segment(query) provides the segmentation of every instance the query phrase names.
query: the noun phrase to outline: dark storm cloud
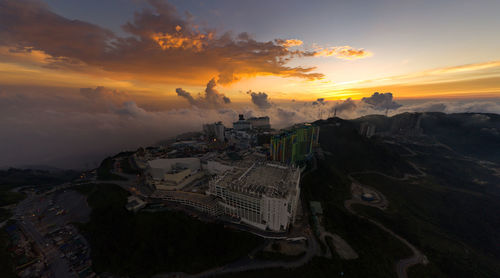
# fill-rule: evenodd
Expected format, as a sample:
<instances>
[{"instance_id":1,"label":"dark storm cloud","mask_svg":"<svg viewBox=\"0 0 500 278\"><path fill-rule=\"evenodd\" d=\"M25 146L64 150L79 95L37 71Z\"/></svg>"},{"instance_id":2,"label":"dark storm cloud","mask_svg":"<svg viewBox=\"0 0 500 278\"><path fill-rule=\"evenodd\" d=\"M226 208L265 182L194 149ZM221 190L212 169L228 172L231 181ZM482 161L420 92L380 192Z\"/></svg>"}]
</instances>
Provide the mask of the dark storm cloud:
<instances>
[{"instance_id":1,"label":"dark storm cloud","mask_svg":"<svg viewBox=\"0 0 500 278\"><path fill-rule=\"evenodd\" d=\"M201 107L206 108L218 108L230 103L232 101L228 97L223 94L219 93L215 88L216 87L216 83L215 79L211 79L207 84L205 91L205 95L194 98L190 93L186 91L181 88L177 88L176 91L177 95L185 99L193 106Z\"/></svg>"},{"instance_id":2,"label":"dark storm cloud","mask_svg":"<svg viewBox=\"0 0 500 278\"><path fill-rule=\"evenodd\" d=\"M70 67L75 68L88 66L100 68L111 74L129 74L136 79L150 81L183 81L197 84L216 75L220 83L230 83L245 77L261 75L271 75L309 79L317 79L324 76L319 73L313 73L314 68L291 67L285 66L292 58L304 55L299 51L293 51L274 40L265 42L257 41L245 32L235 36L230 33L217 34L216 30L200 30L191 21L180 16L174 7L165 1L149 0L151 8L136 12L132 21L123 25L123 30L131 35L127 37L118 37L113 32L93 24L77 20L70 20L50 11L47 6L37 1L21 0L0 0L0 44L19 51L40 50L50 55L48 67Z\"/></svg>"},{"instance_id":3,"label":"dark storm cloud","mask_svg":"<svg viewBox=\"0 0 500 278\"><path fill-rule=\"evenodd\" d=\"M271 107L272 106L269 100L267 93L263 92L256 92L248 91L247 94L250 94L252 103L261 109L267 109Z\"/></svg>"},{"instance_id":4,"label":"dark storm cloud","mask_svg":"<svg viewBox=\"0 0 500 278\"><path fill-rule=\"evenodd\" d=\"M376 110L385 110L396 109L402 106L402 105L397 103L393 101L393 97L392 93L386 92L388 93L381 93L375 92L372 96L363 98L362 101L363 102L369 105L375 109Z\"/></svg>"}]
</instances>

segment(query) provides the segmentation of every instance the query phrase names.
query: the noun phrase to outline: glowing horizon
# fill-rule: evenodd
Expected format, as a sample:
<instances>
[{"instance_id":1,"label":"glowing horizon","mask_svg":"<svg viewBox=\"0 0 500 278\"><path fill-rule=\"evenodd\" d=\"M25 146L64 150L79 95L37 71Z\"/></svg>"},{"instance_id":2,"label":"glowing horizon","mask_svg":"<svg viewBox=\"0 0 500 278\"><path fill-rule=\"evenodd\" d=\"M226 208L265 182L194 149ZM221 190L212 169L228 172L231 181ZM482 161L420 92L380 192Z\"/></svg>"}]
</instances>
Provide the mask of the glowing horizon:
<instances>
[{"instance_id":1,"label":"glowing horizon","mask_svg":"<svg viewBox=\"0 0 500 278\"><path fill-rule=\"evenodd\" d=\"M420 28L413 31L429 45L429 49L419 48L426 56L418 55L414 46L406 42L399 45L391 45L392 38L380 43L370 34L365 37L344 33L341 41L334 37L330 40L319 32L325 27L319 26L306 33L300 27L294 32L281 23L298 24L285 16L279 20L265 19L283 27L283 32L270 33L251 25L235 25L237 33L223 27L212 28L210 23L220 27L220 17L200 13L199 8L191 3L169 3L165 1L126 2L124 11L117 10L113 20L104 21L102 17L93 18L70 7L99 8L95 3L83 4L77 1L64 4L56 0L38 1L24 1L2 0L2 35L5 39L0 45L0 84L11 86L30 86L78 88L103 86L139 95L160 96L173 101L182 101L175 92L177 87L196 93L203 91L208 81L215 77L218 90L236 102L249 101L246 91L266 92L273 100L298 100L307 101L323 98L330 100L364 98L375 92L392 92L396 98L429 98L500 97L500 54L493 50L500 45L500 38L491 38L490 27L475 35L472 27L465 29L470 35L490 43L481 45L467 41L441 54L441 59L435 59L434 53L440 51L439 41L446 45L461 39L459 35L436 37L439 32L428 30L427 38ZM201 27L198 20L182 16L180 9L193 9L206 26ZM418 20L406 4L397 8L408 17L408 23ZM445 18L452 18L456 12L449 11L447 6L436 5ZM401 27L393 26L392 34L396 37L407 31ZM230 9L215 2L212 7L223 13ZM431 24L445 28L440 19L430 18ZM470 6L476 13L488 11L478 6ZM484 20L476 25L494 20L485 13ZM464 52L469 47L479 47L480 51ZM384 32L375 28L380 34L377 38L388 38ZM228 16L226 24L230 25L233 19ZM245 33L244 26L253 33ZM297 9L290 14L301 14ZM384 26L390 23L378 22Z\"/></svg>"}]
</instances>

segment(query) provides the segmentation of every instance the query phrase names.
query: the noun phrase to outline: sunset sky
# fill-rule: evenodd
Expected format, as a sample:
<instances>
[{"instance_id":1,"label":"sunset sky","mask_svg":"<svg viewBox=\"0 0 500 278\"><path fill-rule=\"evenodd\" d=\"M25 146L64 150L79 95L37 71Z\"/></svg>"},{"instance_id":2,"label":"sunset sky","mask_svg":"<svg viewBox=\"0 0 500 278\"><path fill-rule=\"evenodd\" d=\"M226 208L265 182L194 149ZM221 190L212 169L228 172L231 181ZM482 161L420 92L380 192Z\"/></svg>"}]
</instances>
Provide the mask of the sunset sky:
<instances>
[{"instance_id":1,"label":"sunset sky","mask_svg":"<svg viewBox=\"0 0 500 278\"><path fill-rule=\"evenodd\" d=\"M210 79L215 78L220 91L235 101L248 100L243 91L265 91L271 98L299 100L361 98L377 91L389 91L399 98L480 96L491 97L500 96L500 39L498 35L500 2L496 1L231 1L158 1L124 0L95 1L63 0L28 1L1 0L0 5L0 80L1 84L66 87L90 87L103 86L147 95L175 97L175 88L181 87L189 91L201 92Z\"/></svg>"},{"instance_id":2,"label":"sunset sky","mask_svg":"<svg viewBox=\"0 0 500 278\"><path fill-rule=\"evenodd\" d=\"M0 142L0 166L29 163L58 165L70 162L79 165L96 162L106 154L151 143L182 132L201 129L201 124L221 120L228 126L242 113L248 116L270 115L272 126L279 128L297 122L312 121L330 116L335 108L341 117L350 118L390 110L389 114L418 111L500 113L500 2L496 0L390 1L273 1L115 0L0 0ZM22 154L12 150L24 149ZM375 95L376 92L393 94Z\"/></svg>"}]
</instances>

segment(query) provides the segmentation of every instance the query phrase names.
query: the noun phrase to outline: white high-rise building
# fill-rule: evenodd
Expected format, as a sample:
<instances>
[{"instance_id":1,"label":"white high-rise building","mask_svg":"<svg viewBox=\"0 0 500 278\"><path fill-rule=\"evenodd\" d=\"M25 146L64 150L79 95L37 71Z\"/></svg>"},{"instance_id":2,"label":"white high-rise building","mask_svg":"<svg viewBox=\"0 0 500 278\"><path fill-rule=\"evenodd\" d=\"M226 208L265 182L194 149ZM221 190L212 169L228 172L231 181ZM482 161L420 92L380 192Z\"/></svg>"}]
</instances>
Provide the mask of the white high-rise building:
<instances>
[{"instance_id":1,"label":"white high-rise building","mask_svg":"<svg viewBox=\"0 0 500 278\"><path fill-rule=\"evenodd\" d=\"M211 124L204 124L203 126L203 130L206 136L207 136L211 139L215 139L221 142L224 142L225 136L225 128L221 121Z\"/></svg>"},{"instance_id":2,"label":"white high-rise building","mask_svg":"<svg viewBox=\"0 0 500 278\"><path fill-rule=\"evenodd\" d=\"M217 197L224 213L231 216L239 219L243 222L263 230L282 231L286 231L291 223L295 222L295 216L300 194L300 169L294 167L262 162L256 162L250 167L245 169L237 168L236 167L219 176L210 182L210 188L208 193Z\"/></svg>"}]
</instances>

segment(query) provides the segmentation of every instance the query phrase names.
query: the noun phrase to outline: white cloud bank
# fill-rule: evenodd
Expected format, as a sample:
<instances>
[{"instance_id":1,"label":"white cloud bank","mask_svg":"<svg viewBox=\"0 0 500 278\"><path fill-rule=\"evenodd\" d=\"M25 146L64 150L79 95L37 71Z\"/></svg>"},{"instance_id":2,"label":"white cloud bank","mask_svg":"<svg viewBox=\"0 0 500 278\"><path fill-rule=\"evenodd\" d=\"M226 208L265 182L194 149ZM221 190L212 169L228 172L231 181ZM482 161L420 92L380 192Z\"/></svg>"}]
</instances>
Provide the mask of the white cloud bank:
<instances>
[{"instance_id":1,"label":"white cloud bank","mask_svg":"<svg viewBox=\"0 0 500 278\"><path fill-rule=\"evenodd\" d=\"M0 167L27 165L47 165L65 168L80 168L95 167L100 160L107 155L111 155L123 150L135 149L140 146L147 146L183 132L200 130L203 123L219 121L230 127L241 113L248 117L268 115L274 128L281 128L297 122L308 122L332 116L336 107L338 116L345 118L355 118L363 115L385 113L362 101L321 101L321 103L291 101L286 103L272 103L264 110L250 102L246 107L240 108L230 105L224 108L213 109L196 107L155 111L150 111L133 101L128 94L105 88L99 87L92 89L85 88L72 93L64 92L41 93L38 89L26 89L0 88ZM500 113L500 100L465 100L397 101L403 106L389 111L389 115L410 111L434 111L450 113L461 112L477 112Z\"/></svg>"}]
</instances>

